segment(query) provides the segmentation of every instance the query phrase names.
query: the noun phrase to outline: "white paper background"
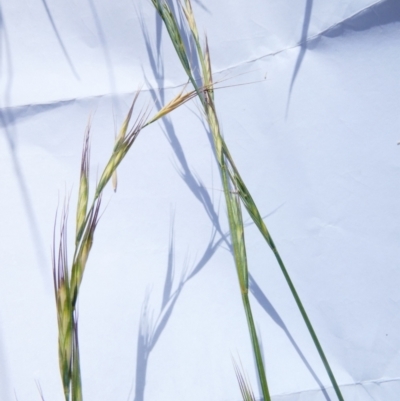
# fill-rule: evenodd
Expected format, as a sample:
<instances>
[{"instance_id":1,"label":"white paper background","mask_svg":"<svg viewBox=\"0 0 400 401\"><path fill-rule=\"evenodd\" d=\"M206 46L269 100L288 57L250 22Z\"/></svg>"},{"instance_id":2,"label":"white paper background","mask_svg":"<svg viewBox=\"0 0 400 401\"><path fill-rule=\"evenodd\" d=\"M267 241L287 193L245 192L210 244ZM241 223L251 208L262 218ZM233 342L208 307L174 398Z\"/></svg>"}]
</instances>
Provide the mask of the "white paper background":
<instances>
[{"instance_id":1,"label":"white paper background","mask_svg":"<svg viewBox=\"0 0 400 401\"><path fill-rule=\"evenodd\" d=\"M224 135L239 168L273 236L314 325L346 400L397 401L400 393L399 198L399 93L400 3L396 1L266 1L220 2L193 1L199 29L208 35L215 78L232 87L216 91L216 101ZM60 2L49 0L30 2L1 0L0 92L1 96L0 185L0 400L39 400L36 381L40 384L46 400L63 400L57 357L57 329L50 260L55 210L70 193L70 234L73 230L83 132L89 116L93 112L91 180L93 186L111 152L114 139L113 114L120 125L138 86L145 84L140 103L146 106L155 95L164 105L187 80L167 36L149 1L99 0ZM222 236L228 229L218 170L195 101L162 122L143 131L119 169L119 187L116 195L108 188L104 201L107 207L97 229L93 250L85 274L79 300L80 342L85 400L240 400L231 358L240 359L255 387L257 380L232 257ZM262 340L268 380L275 401L335 401L336 397L277 264L255 228L250 225L246 231L255 317Z\"/></svg>"}]
</instances>

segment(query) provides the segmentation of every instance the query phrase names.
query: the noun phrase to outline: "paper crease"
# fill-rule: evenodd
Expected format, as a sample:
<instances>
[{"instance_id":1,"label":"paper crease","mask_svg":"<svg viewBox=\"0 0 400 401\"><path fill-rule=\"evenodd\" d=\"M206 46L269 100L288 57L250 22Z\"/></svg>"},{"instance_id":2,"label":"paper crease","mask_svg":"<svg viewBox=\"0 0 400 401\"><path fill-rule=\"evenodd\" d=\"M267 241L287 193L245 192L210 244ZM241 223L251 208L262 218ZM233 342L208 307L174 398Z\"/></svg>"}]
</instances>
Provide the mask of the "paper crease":
<instances>
[{"instance_id":1,"label":"paper crease","mask_svg":"<svg viewBox=\"0 0 400 401\"><path fill-rule=\"evenodd\" d=\"M380 379L369 380L354 382L355 383L342 384L338 387L343 388L345 388L357 386L363 386L371 384L375 384L379 385L392 382L396 382L400 381L400 377L394 377L396 378ZM311 389L303 391L280 394L277 394L272 397L280 399L279 398L291 396L296 395L306 394L318 392L321 392L321 389L317 388L313 389ZM325 386L325 389L333 389L333 387L331 386Z\"/></svg>"}]
</instances>

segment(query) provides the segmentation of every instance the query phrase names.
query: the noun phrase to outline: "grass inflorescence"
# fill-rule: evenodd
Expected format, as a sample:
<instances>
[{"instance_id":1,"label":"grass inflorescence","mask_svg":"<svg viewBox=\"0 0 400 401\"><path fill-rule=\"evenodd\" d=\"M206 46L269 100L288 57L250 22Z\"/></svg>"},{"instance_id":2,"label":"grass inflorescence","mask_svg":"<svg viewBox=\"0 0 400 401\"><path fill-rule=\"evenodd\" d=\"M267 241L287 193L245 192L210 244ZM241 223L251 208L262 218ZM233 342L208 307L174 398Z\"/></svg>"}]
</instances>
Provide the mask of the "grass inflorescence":
<instances>
[{"instance_id":1,"label":"grass inflorescence","mask_svg":"<svg viewBox=\"0 0 400 401\"><path fill-rule=\"evenodd\" d=\"M198 92L194 91L185 93L181 92L151 118L148 109L142 109L138 114L135 121L131 124L134 108L140 92L139 90L134 97L133 101L116 139L112 153L97 183L91 203L89 203L89 178L91 118L88 123L85 131L81 161L79 191L78 195L76 217L75 244L71 266L68 262L67 235L68 201L65 202L59 225L59 233L57 242L56 227L54 227L52 264L58 325L58 342L60 373L66 401L82 401L82 385L79 352L78 321L77 304L80 288L89 256L92 248L96 229L99 222L103 191L109 182L113 181L114 190L116 183L116 170L129 151L135 140L143 129L171 112L196 96Z\"/></svg>"},{"instance_id":2,"label":"grass inflorescence","mask_svg":"<svg viewBox=\"0 0 400 401\"><path fill-rule=\"evenodd\" d=\"M165 0L151 0L156 10L163 21L179 59L194 90L186 91L186 87L151 117L147 107L137 113L136 120L132 123L139 91L135 95L131 106L116 138L113 149L93 193L93 199L89 201L90 144L91 118L87 125L84 137L80 173L80 180L76 214L76 226L73 256L70 266L68 261L67 234L68 202L65 202L60 220L58 240L54 230L53 253L53 273L58 325L58 346L60 373L66 401L83 401L79 347L77 303L84 273L93 244L96 229L99 222L103 191L111 180L115 191L117 184L117 168L127 154L142 130L187 102L195 98L200 100L202 111L212 134L214 149L220 172L226 204L229 224L231 243L241 296L248 327L260 385L264 401L271 401L264 364L249 297L249 271L247 259L242 207L244 206L275 256L322 360L339 400L344 401L341 392L315 332L293 283L251 194L240 175L222 135L215 104L214 91L210 53L207 38L201 43L192 7L190 0L184 0L184 4L179 3L186 22L186 30L195 46L196 54L201 70L200 77L195 79L195 71L192 65L181 34L181 29L174 14ZM243 399L247 401L254 401L255 397L249 382L235 362L234 367Z\"/></svg>"},{"instance_id":3,"label":"grass inflorescence","mask_svg":"<svg viewBox=\"0 0 400 401\"><path fill-rule=\"evenodd\" d=\"M165 25L179 59L202 104L205 116L213 136L214 148L221 174L228 214L233 251L241 292L259 377L264 400L269 401L270 397L263 363L248 296L248 271L241 204L244 206L275 256L320 356L339 400L344 400L339 387L313 327L287 270L282 260L274 242L249 191L240 175L221 132L215 107L210 52L206 38L204 47L201 45L194 15L190 0L184 0L184 4L179 2L187 23L186 29L190 34L195 46L199 63L201 67L201 85L196 80L194 71L190 63L189 58L176 17L165 0L151 0L154 6ZM208 88L202 92L200 88Z\"/></svg>"}]
</instances>

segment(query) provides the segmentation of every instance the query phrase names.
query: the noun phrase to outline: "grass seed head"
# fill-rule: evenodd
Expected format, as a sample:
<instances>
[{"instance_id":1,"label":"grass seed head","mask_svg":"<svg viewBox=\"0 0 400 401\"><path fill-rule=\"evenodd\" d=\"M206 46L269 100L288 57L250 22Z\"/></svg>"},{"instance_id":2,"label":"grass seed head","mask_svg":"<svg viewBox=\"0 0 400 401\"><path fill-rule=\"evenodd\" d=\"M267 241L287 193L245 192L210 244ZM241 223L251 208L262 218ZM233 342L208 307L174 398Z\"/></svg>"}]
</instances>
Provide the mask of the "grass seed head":
<instances>
[{"instance_id":1,"label":"grass seed head","mask_svg":"<svg viewBox=\"0 0 400 401\"><path fill-rule=\"evenodd\" d=\"M115 145L124 139L130 122L133 110L136 99L136 96L135 99L132 104L128 113L123 123L119 133L117 137L116 138ZM117 171L116 168L112 174L112 184L114 192L116 192L117 188L117 181L118 183L117 176Z\"/></svg>"},{"instance_id":2,"label":"grass seed head","mask_svg":"<svg viewBox=\"0 0 400 401\"><path fill-rule=\"evenodd\" d=\"M59 338L58 336L59 365L63 384L65 399L69 401L69 394L71 370L73 324L72 319L72 310L68 274L67 241L67 219L68 215L67 211L68 207L67 202L64 205L64 210L61 219L58 249L56 253L56 241L55 230L53 236L53 274L57 313L58 326Z\"/></svg>"},{"instance_id":3,"label":"grass seed head","mask_svg":"<svg viewBox=\"0 0 400 401\"><path fill-rule=\"evenodd\" d=\"M117 191L118 181L117 175L117 171L116 168L112 175L112 186L115 193Z\"/></svg>"},{"instance_id":4,"label":"grass seed head","mask_svg":"<svg viewBox=\"0 0 400 401\"><path fill-rule=\"evenodd\" d=\"M168 114L174 110L181 106L188 101L196 97L197 95L196 91L192 91L185 94L183 94L184 88L179 94L163 107L145 124L149 125L154 122Z\"/></svg>"},{"instance_id":5,"label":"grass seed head","mask_svg":"<svg viewBox=\"0 0 400 401\"><path fill-rule=\"evenodd\" d=\"M211 61L210 54L207 37L206 36L205 42L205 46L204 59L205 57L204 63L205 67L204 76L204 81L205 85L209 87L208 94L209 92L212 96L213 94L213 85L212 74Z\"/></svg>"},{"instance_id":6,"label":"grass seed head","mask_svg":"<svg viewBox=\"0 0 400 401\"><path fill-rule=\"evenodd\" d=\"M78 200L77 208L76 227L76 243L78 243L82 234L86 217L88 201L89 187L89 173L90 151L90 146L89 142L90 134L91 123L90 118L85 133L81 162L80 181Z\"/></svg>"},{"instance_id":7,"label":"grass seed head","mask_svg":"<svg viewBox=\"0 0 400 401\"><path fill-rule=\"evenodd\" d=\"M114 145L113 152L102 174L96 189L95 198L98 198L109 181L112 179L114 180L113 187L116 191L116 170L119 164L122 160L145 124L144 123L147 116L147 111L143 109L130 131L127 134L129 123L131 120L133 109L139 95L141 91L137 91L129 111Z\"/></svg>"},{"instance_id":8,"label":"grass seed head","mask_svg":"<svg viewBox=\"0 0 400 401\"><path fill-rule=\"evenodd\" d=\"M187 74L191 76L191 70L189 60L187 56L185 46L180 33L178 24L172 12L167 3L163 0L161 5L160 0L152 0L153 3L157 11L164 22L176 51Z\"/></svg>"},{"instance_id":9,"label":"grass seed head","mask_svg":"<svg viewBox=\"0 0 400 401\"><path fill-rule=\"evenodd\" d=\"M95 202L89 213L87 222L85 230L79 245L79 249L73 263L71 277L71 286L70 290L71 294L71 303L74 308L75 306L78 295L79 289L83 276L86 265L93 243L94 233L99 219L99 215L101 203L101 194Z\"/></svg>"},{"instance_id":10,"label":"grass seed head","mask_svg":"<svg viewBox=\"0 0 400 401\"><path fill-rule=\"evenodd\" d=\"M190 0L185 0L185 5L184 7L181 3L181 7L184 13L186 19L188 23L190 29L193 35L195 40L198 41L199 37L196 23Z\"/></svg>"}]
</instances>

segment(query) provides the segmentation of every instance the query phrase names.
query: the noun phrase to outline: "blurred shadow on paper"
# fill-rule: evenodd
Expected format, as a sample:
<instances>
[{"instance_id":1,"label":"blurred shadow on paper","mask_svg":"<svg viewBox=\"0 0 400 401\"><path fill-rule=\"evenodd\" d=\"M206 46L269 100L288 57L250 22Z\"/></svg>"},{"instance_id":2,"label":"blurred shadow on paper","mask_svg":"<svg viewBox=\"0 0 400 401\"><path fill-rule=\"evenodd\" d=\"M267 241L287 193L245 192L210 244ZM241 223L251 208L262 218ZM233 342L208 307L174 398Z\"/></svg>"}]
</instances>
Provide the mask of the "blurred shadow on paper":
<instances>
[{"instance_id":1,"label":"blurred shadow on paper","mask_svg":"<svg viewBox=\"0 0 400 401\"><path fill-rule=\"evenodd\" d=\"M1 374L0 385L0 399L5 401L6 400L10 400L11 398L9 386L10 380L8 373L8 365L6 356L4 343L2 334L2 330L1 319L0 321L0 370Z\"/></svg>"},{"instance_id":2,"label":"blurred shadow on paper","mask_svg":"<svg viewBox=\"0 0 400 401\"><path fill-rule=\"evenodd\" d=\"M92 0L88 0L89 5L92 13L93 19L95 23L98 38L99 38L103 52L103 54L107 69L110 88L111 93L114 94L116 93L116 84L115 75L111 58L109 48L107 41L106 36L102 27L102 24L94 1Z\"/></svg>"},{"instance_id":3,"label":"blurred shadow on paper","mask_svg":"<svg viewBox=\"0 0 400 401\"><path fill-rule=\"evenodd\" d=\"M58 30L51 12L46 0L42 0L43 5L45 9L46 13L51 25L58 42L62 51L73 74L77 80L81 80L70 57L67 50L65 45Z\"/></svg>"},{"instance_id":4,"label":"blurred shadow on paper","mask_svg":"<svg viewBox=\"0 0 400 401\"><path fill-rule=\"evenodd\" d=\"M209 13L210 14L211 14L210 10L199 0L194 0L195 3L205 11Z\"/></svg>"},{"instance_id":5,"label":"blurred shadow on paper","mask_svg":"<svg viewBox=\"0 0 400 401\"><path fill-rule=\"evenodd\" d=\"M295 83L308 47L316 44L319 39L323 36L333 38L340 36L347 31L365 31L377 27L400 21L400 1L396 0L385 0L379 1L361 10L355 14L337 23L320 33L314 36L308 37L308 33L310 22L313 3L313 0L307 0L306 4L302 31L299 43L300 50L297 57L290 84L286 109L286 118L288 115L289 107L291 98Z\"/></svg>"},{"instance_id":6,"label":"blurred shadow on paper","mask_svg":"<svg viewBox=\"0 0 400 401\"><path fill-rule=\"evenodd\" d=\"M287 117L289 109L291 95L292 93L296 78L298 74L305 55L307 49L307 45L308 33L310 22L313 3L313 0L306 0L306 4L301 35L298 45L300 49L296 62L292 76L289 91L286 109L286 117Z\"/></svg>"},{"instance_id":7,"label":"blurred shadow on paper","mask_svg":"<svg viewBox=\"0 0 400 401\"><path fill-rule=\"evenodd\" d=\"M324 32L324 36L331 37L336 37L342 35L346 30L355 31L363 31L377 27L400 21L400 2L397 0L383 0L364 9L352 16L337 24L336 24Z\"/></svg>"},{"instance_id":8,"label":"blurred shadow on paper","mask_svg":"<svg viewBox=\"0 0 400 401\"><path fill-rule=\"evenodd\" d=\"M202 205L208 217L221 237L226 237L221 227L218 212L215 207L213 198L199 177L191 170L182 146L177 135L173 124L170 118L166 116L162 118L160 125L176 156L176 168L180 176L195 197ZM166 102L165 90L164 86L165 82L164 69L161 52L162 28L162 21L156 13L156 42L154 48L151 42L147 29L142 17L139 15L140 22L153 75L159 87L155 89L152 88L146 76L146 72L144 71L145 79L157 108L161 108ZM212 141L208 129L208 140Z\"/></svg>"},{"instance_id":9,"label":"blurred shadow on paper","mask_svg":"<svg viewBox=\"0 0 400 401\"><path fill-rule=\"evenodd\" d=\"M165 329L180 295L187 282L200 272L212 257L225 238L216 239L216 231L213 229L210 240L200 259L189 269L189 260L186 261L179 278L176 284L174 283L176 274L175 264L174 237L174 225L172 219L169 246L166 277L165 279L161 306L158 314L154 320L154 312L149 308L150 294L147 294L142 307L142 311L137 342L136 375L134 401L144 401L144 396L149 358L162 333ZM175 291L172 290L175 286Z\"/></svg>"},{"instance_id":10,"label":"blurred shadow on paper","mask_svg":"<svg viewBox=\"0 0 400 401\"><path fill-rule=\"evenodd\" d=\"M28 188L26 184L17 152L17 132L15 126L15 118L14 109L10 106L10 102L13 79L13 71L11 49L2 10L0 5L0 56L4 62L6 71L1 73L0 78L2 81L6 80L6 84L4 92L1 97L0 118L0 124L4 131L10 152L14 172L20 191L23 204L26 214L33 244L37 259L38 264L45 279L45 274L46 258L43 249L43 245L34 210L31 200Z\"/></svg>"},{"instance_id":11,"label":"blurred shadow on paper","mask_svg":"<svg viewBox=\"0 0 400 401\"><path fill-rule=\"evenodd\" d=\"M259 304L278 326L282 329L294 348L304 364L320 388L324 396L327 401L332 401L322 383L299 347L282 319L271 303L262 291L255 280L250 273L249 278L249 284L250 290L253 295Z\"/></svg>"}]
</instances>

